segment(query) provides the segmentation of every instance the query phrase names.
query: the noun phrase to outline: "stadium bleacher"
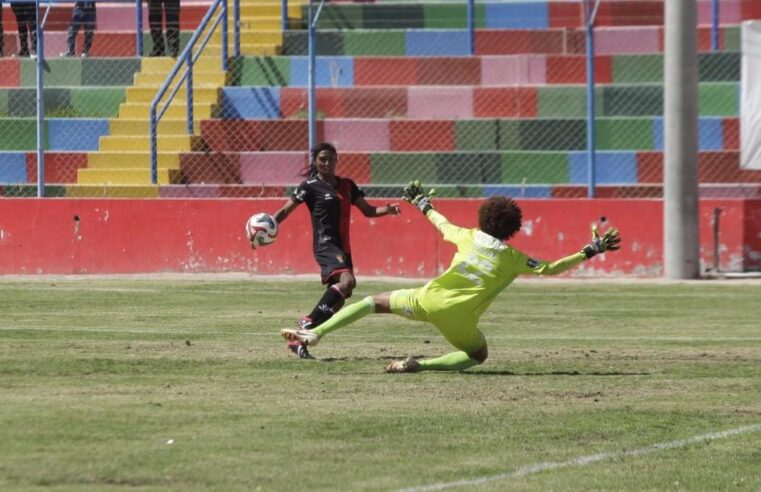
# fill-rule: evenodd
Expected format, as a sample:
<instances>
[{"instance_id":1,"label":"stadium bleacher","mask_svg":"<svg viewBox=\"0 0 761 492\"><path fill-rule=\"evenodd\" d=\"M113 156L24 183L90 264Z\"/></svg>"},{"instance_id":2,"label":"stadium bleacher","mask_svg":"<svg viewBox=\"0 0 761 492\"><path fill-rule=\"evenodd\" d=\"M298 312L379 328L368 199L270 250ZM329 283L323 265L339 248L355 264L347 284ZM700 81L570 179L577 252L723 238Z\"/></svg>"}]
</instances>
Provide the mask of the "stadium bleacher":
<instances>
[{"instance_id":1,"label":"stadium bleacher","mask_svg":"<svg viewBox=\"0 0 761 492\"><path fill-rule=\"evenodd\" d=\"M341 173L351 175L374 196L398 194L399 186L412 177L435 183L445 196L480 196L503 192L531 197L586 196L586 65L582 5L578 2L478 2L473 57L466 52L465 3L375 2L332 2L322 10L317 39L317 74L318 138L336 142L341 152ZM292 30L280 31L278 2L242 2L242 55L225 75L219 69L218 44L211 46L194 75L196 87L196 136L187 137L184 119L184 94L181 90L159 129L159 186L150 186L147 106L172 65L173 59L134 58L134 34L122 42L98 43L111 35L127 36L129 20L99 11L95 46L119 46L109 53L94 51L92 59L51 59L46 82L47 131L46 180L59 186L49 192L73 196L281 196L298 181L308 145L306 114L307 103L306 8L303 2L288 2ZM602 196L660 196L663 154L663 0L614 0L601 2L596 31L597 177ZM761 16L761 3L742 0L722 1L719 51L710 52L710 2L699 1L699 123L700 177L707 194L720 193L729 184L742 184L741 194L760 196L761 172L739 169L739 22ZM0 124L4 135L24 134L26 138L0 138L1 181L15 186L5 186L5 194L23 193L24 183L35 183L34 61L3 58L0 62ZM207 7L183 10L183 44Z\"/></svg>"}]
</instances>

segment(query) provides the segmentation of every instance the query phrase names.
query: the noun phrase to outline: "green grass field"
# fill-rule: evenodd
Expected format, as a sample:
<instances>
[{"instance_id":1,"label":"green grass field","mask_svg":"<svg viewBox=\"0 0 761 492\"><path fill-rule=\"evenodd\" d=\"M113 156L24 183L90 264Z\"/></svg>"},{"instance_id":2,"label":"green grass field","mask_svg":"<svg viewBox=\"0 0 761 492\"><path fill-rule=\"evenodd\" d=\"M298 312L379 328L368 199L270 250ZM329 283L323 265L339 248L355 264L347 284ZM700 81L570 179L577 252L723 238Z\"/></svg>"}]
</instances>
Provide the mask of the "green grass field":
<instances>
[{"instance_id":1,"label":"green grass field","mask_svg":"<svg viewBox=\"0 0 761 492\"><path fill-rule=\"evenodd\" d=\"M154 279L5 279L0 286L0 489L5 490L385 490L577 490L761 490L761 283L691 283L687 284L518 282L501 295L481 321L491 351L487 363L462 373L384 374L386 361L411 355L429 358L451 350L430 326L378 314L328 336L312 351L320 360L300 361L287 354L278 332L313 306L321 291L318 280L293 282L255 279ZM351 302L366 295L410 284L361 281Z\"/></svg>"}]
</instances>

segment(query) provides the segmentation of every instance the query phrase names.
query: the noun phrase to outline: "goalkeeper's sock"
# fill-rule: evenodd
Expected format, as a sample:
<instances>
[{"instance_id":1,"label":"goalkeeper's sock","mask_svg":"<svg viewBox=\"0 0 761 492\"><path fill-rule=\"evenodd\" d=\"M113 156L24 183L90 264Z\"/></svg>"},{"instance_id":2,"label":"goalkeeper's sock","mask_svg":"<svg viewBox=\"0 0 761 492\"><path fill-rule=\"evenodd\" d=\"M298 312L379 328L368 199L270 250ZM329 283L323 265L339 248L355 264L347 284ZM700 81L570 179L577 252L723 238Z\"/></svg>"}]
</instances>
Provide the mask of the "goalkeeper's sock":
<instances>
[{"instance_id":1,"label":"goalkeeper's sock","mask_svg":"<svg viewBox=\"0 0 761 492\"><path fill-rule=\"evenodd\" d=\"M462 351L457 351L432 359L419 360L420 371L461 371L479 364L477 360L472 358L466 353Z\"/></svg>"},{"instance_id":2,"label":"goalkeeper's sock","mask_svg":"<svg viewBox=\"0 0 761 492\"><path fill-rule=\"evenodd\" d=\"M375 303L372 297L368 296L360 301L346 307L330 319L317 328L311 330L321 337L339 328L343 327L356 321L367 315L375 312Z\"/></svg>"},{"instance_id":3,"label":"goalkeeper's sock","mask_svg":"<svg viewBox=\"0 0 761 492\"><path fill-rule=\"evenodd\" d=\"M332 317L345 304L345 296L335 284L327 289L312 311L307 317L312 320L312 327L317 327Z\"/></svg>"}]
</instances>

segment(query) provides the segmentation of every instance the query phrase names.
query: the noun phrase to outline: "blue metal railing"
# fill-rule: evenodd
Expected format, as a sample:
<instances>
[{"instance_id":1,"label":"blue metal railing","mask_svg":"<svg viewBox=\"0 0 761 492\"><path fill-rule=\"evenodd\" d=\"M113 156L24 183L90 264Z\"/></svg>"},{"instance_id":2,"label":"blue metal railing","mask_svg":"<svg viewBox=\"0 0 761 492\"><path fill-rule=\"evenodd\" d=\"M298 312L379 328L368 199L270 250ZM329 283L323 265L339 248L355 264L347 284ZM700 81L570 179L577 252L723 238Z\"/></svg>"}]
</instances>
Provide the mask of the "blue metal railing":
<instances>
[{"instance_id":1,"label":"blue metal railing","mask_svg":"<svg viewBox=\"0 0 761 492\"><path fill-rule=\"evenodd\" d=\"M711 5L711 51L717 51L719 48L719 42L720 30L719 26L720 22L720 11L719 0L712 0Z\"/></svg>"},{"instance_id":2,"label":"blue metal railing","mask_svg":"<svg viewBox=\"0 0 761 492\"><path fill-rule=\"evenodd\" d=\"M228 0L215 0L210 7L188 43L179 56L176 63L153 99L150 108L150 142L151 164L151 184L158 184L158 123L166 112L175 96L184 84L186 88L186 103L187 111L186 115L187 131L190 136L194 133L193 102L193 72L194 64L200 56L214 32L222 24L222 41L221 68L225 73L228 69ZM234 48L235 53L240 54L239 38L239 21L236 21L234 39L237 44ZM176 79L176 83L171 92L167 93ZM219 9L219 15L212 21L214 15ZM204 37L204 30L211 25ZM194 52L194 48L198 43L199 49ZM187 67L178 77L183 66ZM160 109L163 97L167 96ZM237 5L240 0L233 0ZM236 4L235 11L239 8Z\"/></svg>"}]
</instances>

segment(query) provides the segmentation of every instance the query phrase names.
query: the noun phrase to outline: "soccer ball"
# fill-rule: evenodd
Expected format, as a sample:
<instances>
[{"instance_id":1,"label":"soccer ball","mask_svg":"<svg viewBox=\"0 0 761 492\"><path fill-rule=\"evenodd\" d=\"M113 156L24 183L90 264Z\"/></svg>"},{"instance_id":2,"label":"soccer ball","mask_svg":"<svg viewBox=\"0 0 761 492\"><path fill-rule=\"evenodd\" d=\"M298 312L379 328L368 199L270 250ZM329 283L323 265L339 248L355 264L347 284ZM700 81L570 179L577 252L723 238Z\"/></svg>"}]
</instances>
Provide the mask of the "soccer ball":
<instances>
[{"instance_id":1,"label":"soccer ball","mask_svg":"<svg viewBox=\"0 0 761 492\"><path fill-rule=\"evenodd\" d=\"M254 248L271 244L277 239L278 227L277 223L273 217L266 213L257 213L250 217L247 222L245 227L246 233L246 237Z\"/></svg>"}]
</instances>

